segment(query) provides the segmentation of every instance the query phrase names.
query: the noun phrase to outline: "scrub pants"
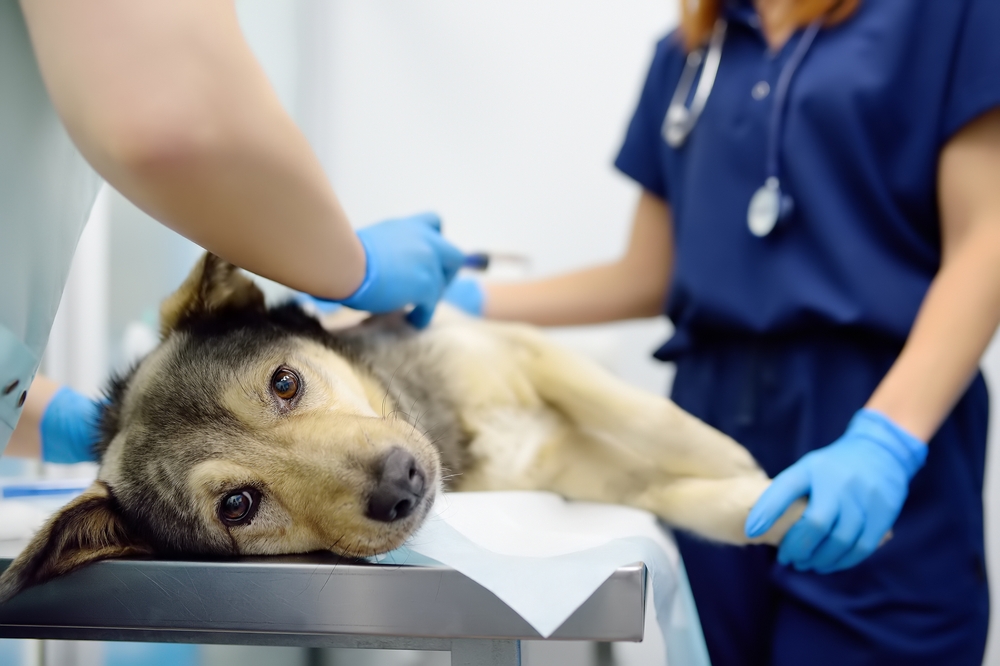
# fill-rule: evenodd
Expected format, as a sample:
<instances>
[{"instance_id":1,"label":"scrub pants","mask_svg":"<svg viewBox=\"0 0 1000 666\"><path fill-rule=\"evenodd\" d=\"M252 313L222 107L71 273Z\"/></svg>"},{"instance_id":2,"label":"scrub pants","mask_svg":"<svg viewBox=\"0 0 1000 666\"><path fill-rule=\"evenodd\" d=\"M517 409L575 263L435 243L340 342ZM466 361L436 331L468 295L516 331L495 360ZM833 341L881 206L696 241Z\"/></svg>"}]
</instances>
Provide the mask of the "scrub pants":
<instances>
[{"instance_id":1,"label":"scrub pants","mask_svg":"<svg viewBox=\"0 0 1000 666\"><path fill-rule=\"evenodd\" d=\"M827 575L796 571L776 563L776 549L768 546L737 547L714 545L677 533L677 541L687 569L713 666L932 665L981 665L988 623L988 596L984 557L982 490L987 432L988 398L982 375L978 375L930 444L926 464L912 480L909 494L889 541L855 568ZM672 397L677 404L745 445L772 478L810 450L825 446L841 436L855 411L863 406L898 354L900 346L859 334L830 334L774 339L715 339L678 356Z\"/></svg>"}]
</instances>

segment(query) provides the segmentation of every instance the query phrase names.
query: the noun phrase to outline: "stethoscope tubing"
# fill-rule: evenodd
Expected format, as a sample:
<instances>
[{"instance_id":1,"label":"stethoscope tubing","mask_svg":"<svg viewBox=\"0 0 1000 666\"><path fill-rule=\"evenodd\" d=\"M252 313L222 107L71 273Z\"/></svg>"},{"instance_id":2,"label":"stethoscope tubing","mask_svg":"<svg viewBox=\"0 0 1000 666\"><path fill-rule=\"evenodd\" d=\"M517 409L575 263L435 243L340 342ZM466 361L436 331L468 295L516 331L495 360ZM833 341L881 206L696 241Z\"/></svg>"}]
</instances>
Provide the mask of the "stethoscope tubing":
<instances>
[{"instance_id":1,"label":"stethoscope tubing","mask_svg":"<svg viewBox=\"0 0 1000 666\"><path fill-rule=\"evenodd\" d=\"M720 62L728 23L723 19L719 19L715 24L708 48L696 50L688 54L682 74L669 105L661 133L669 145L675 149L683 146L703 111L715 82ZM686 104L697 76L697 85L690 107Z\"/></svg>"},{"instance_id":2,"label":"stethoscope tubing","mask_svg":"<svg viewBox=\"0 0 1000 666\"><path fill-rule=\"evenodd\" d=\"M774 104L769 122L769 127L766 170L768 178L775 178L780 180L780 143L785 121L785 110L787 105L788 93L795 73L811 47L825 19L821 18L812 22L808 27L780 73L776 86L774 98Z\"/></svg>"},{"instance_id":3,"label":"stethoscope tubing","mask_svg":"<svg viewBox=\"0 0 1000 666\"><path fill-rule=\"evenodd\" d=\"M792 198L782 191L780 182L781 172L780 148L784 127L789 90L796 72L808 53L825 20L825 15L810 23L782 68L776 83L768 126L765 160L765 183L755 193L748 208L748 224L752 233L759 237L768 236L778 220L787 218L793 208ZM702 113L717 77L727 29L727 22L720 17L715 24L708 48L689 53L665 116L661 134L671 148L678 149L684 145ZM693 86L696 90L689 107L686 102Z\"/></svg>"}]
</instances>

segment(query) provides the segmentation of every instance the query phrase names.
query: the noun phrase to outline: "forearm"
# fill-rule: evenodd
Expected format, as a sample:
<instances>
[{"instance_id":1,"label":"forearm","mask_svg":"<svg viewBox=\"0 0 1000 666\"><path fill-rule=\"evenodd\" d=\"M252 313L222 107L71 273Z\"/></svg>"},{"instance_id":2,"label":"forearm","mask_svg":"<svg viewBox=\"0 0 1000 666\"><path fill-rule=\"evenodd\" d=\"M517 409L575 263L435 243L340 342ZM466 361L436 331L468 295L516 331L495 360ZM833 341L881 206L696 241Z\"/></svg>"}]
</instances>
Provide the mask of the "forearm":
<instances>
[{"instance_id":1,"label":"forearm","mask_svg":"<svg viewBox=\"0 0 1000 666\"><path fill-rule=\"evenodd\" d=\"M54 395L60 388L59 384L39 374L34 380L29 388L21 416L4 453L10 456L32 458L39 458L41 454L40 424L46 408Z\"/></svg>"},{"instance_id":2,"label":"forearm","mask_svg":"<svg viewBox=\"0 0 1000 666\"><path fill-rule=\"evenodd\" d=\"M996 175L1000 170L1000 110L994 110L971 122L946 144L939 159L938 194L941 217L942 263L922 305L902 353L872 396L867 406L886 415L901 427L925 442L931 438L964 391L1000 321L1000 191L996 186Z\"/></svg>"},{"instance_id":3,"label":"forearm","mask_svg":"<svg viewBox=\"0 0 1000 666\"><path fill-rule=\"evenodd\" d=\"M225 143L176 161L156 161L139 165L108 164L103 173L116 188L158 220L203 247L238 266L304 292L328 299L342 299L352 294L362 282L365 272L365 252L303 140L283 123L260 123L259 132L248 126L242 136L234 135Z\"/></svg>"},{"instance_id":4,"label":"forearm","mask_svg":"<svg viewBox=\"0 0 1000 666\"><path fill-rule=\"evenodd\" d=\"M120 0L21 0L42 73L56 107L81 152L112 185L154 217L203 246L238 265L304 291L331 298L348 297L364 278L365 256L312 150L284 110L241 35L232 3L227 0L175 0L167 2Z\"/></svg>"},{"instance_id":5,"label":"forearm","mask_svg":"<svg viewBox=\"0 0 1000 666\"><path fill-rule=\"evenodd\" d=\"M654 316L662 313L673 263L672 219L668 205L658 197L644 190L634 212L629 244L623 257L615 262L547 279L525 283L485 285L483 314L488 318L524 321L540 325L575 325Z\"/></svg>"},{"instance_id":6,"label":"forearm","mask_svg":"<svg viewBox=\"0 0 1000 666\"><path fill-rule=\"evenodd\" d=\"M664 283L656 284L644 283L644 276L634 275L626 264L617 262L537 281L517 283L494 283L485 285L484 316L491 319L523 321L539 325L576 325L655 316L662 313Z\"/></svg>"},{"instance_id":7,"label":"forearm","mask_svg":"<svg viewBox=\"0 0 1000 666\"><path fill-rule=\"evenodd\" d=\"M965 390L1000 321L1000 224L978 224L963 240L962 244L944 264L928 292L902 353L870 399L867 406L883 413L912 434L925 441L930 439Z\"/></svg>"}]
</instances>

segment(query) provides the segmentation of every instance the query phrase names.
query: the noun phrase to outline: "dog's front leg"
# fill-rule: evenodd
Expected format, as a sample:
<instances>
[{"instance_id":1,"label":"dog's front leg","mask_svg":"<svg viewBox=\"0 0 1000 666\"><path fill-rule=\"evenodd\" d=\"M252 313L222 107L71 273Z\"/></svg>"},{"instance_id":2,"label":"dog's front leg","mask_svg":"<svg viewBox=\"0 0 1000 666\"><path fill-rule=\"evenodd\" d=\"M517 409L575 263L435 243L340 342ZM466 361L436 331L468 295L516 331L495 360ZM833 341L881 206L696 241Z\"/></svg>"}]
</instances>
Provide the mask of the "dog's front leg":
<instances>
[{"instance_id":1,"label":"dog's front leg","mask_svg":"<svg viewBox=\"0 0 1000 666\"><path fill-rule=\"evenodd\" d=\"M560 348L533 330L511 327L524 348L519 360L541 398L586 433L633 456L638 455L673 476L717 478L764 475L751 455L735 441L686 412L668 399L633 387L591 361Z\"/></svg>"},{"instance_id":2,"label":"dog's front leg","mask_svg":"<svg viewBox=\"0 0 1000 666\"><path fill-rule=\"evenodd\" d=\"M750 509L771 481L747 451L732 439L679 408L672 401L632 387L594 363L562 349L531 329L511 327L509 332L522 346L520 359L539 396L590 439L618 451L616 463L644 473L646 484L623 496L622 501L656 512L670 523L706 537L734 544L748 543L742 527ZM799 502L764 536L754 541L776 544L801 513L805 502Z\"/></svg>"}]
</instances>

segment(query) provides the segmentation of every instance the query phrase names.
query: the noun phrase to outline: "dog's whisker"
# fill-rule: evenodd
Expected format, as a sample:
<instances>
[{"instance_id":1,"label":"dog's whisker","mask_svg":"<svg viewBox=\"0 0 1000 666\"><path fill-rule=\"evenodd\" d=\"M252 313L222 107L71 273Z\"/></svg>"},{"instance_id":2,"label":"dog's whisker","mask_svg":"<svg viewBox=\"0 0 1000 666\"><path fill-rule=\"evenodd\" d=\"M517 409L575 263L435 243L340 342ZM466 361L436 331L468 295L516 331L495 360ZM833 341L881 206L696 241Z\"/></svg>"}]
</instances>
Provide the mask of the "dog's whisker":
<instances>
[{"instance_id":1,"label":"dog's whisker","mask_svg":"<svg viewBox=\"0 0 1000 666\"><path fill-rule=\"evenodd\" d=\"M406 363L403 361L395 368L386 387L385 395L384 395L382 403L382 412L384 418L385 410L385 400L389 397L393 382L396 374L399 370Z\"/></svg>"},{"instance_id":2,"label":"dog's whisker","mask_svg":"<svg viewBox=\"0 0 1000 666\"><path fill-rule=\"evenodd\" d=\"M413 421L413 426L410 430L411 436L416 429L419 422L420 424L420 418L424 413L422 410L417 416L416 420ZM417 398L413 398L413 404L409 406L411 413L417 405Z\"/></svg>"},{"instance_id":3,"label":"dog's whisker","mask_svg":"<svg viewBox=\"0 0 1000 666\"><path fill-rule=\"evenodd\" d=\"M426 409L420 412L414 421L411 428L410 435L412 436L417 430L417 426L419 425L420 421L425 413L426 413ZM420 431L422 436L426 437L427 433L423 431Z\"/></svg>"}]
</instances>

